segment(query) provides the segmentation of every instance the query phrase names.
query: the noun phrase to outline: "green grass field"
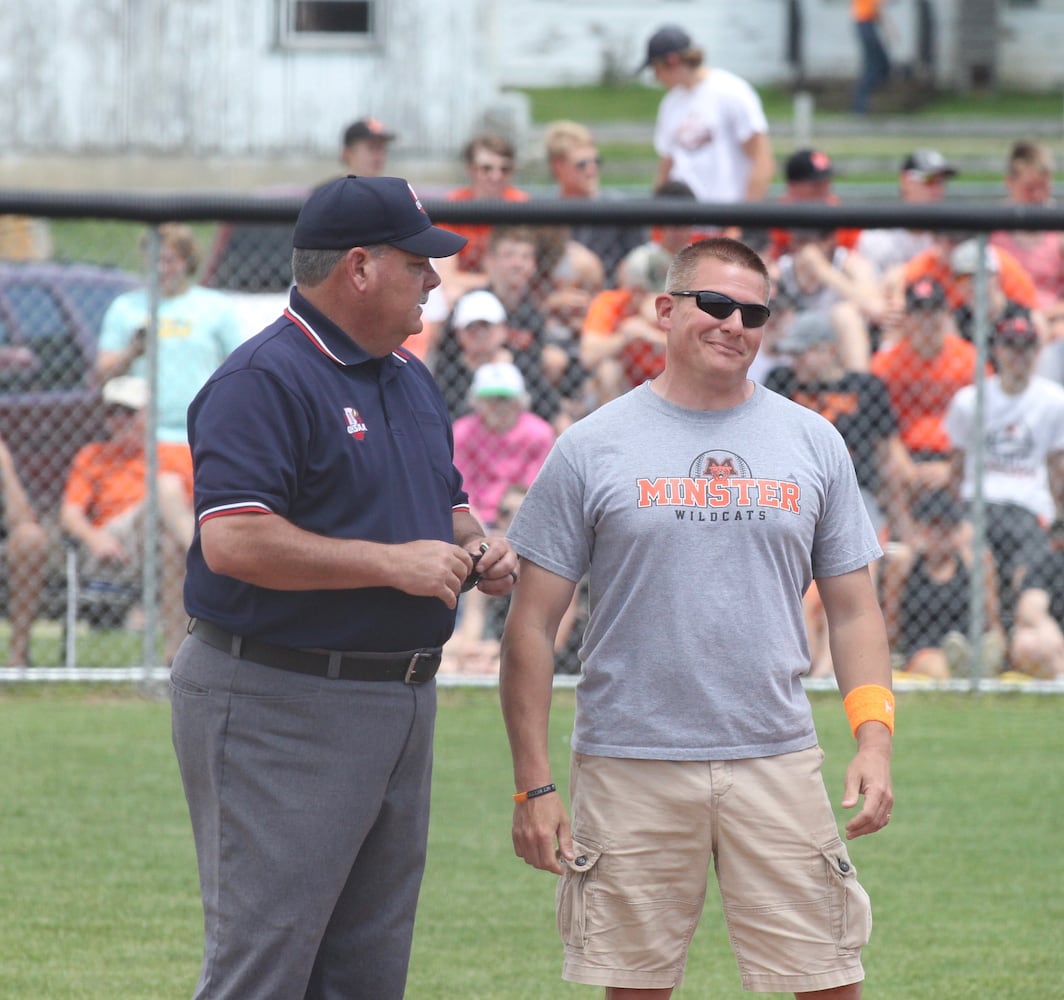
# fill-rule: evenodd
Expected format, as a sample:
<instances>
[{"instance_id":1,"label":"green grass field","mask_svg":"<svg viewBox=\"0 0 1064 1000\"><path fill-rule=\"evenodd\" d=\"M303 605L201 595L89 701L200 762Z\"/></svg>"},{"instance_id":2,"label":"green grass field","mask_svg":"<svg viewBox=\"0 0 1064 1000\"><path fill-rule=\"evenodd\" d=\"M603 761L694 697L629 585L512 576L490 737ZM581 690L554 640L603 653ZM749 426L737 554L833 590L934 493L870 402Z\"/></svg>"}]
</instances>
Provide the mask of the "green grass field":
<instances>
[{"instance_id":1,"label":"green grass field","mask_svg":"<svg viewBox=\"0 0 1064 1000\"><path fill-rule=\"evenodd\" d=\"M7 1000L165 1000L190 996L198 970L201 921L190 830L169 739L169 707L116 688L53 685L0 689L0 885L0 995ZM1064 996L1064 900L1060 891L1060 821L1064 799L1064 705L1058 697L916 693L900 695L894 821L884 832L850 845L875 907L875 930L866 957L868 1000L1026 1000ZM460 688L441 691L431 845L407 996L412 1000L502 1000L601 996L600 990L560 983L560 948L553 929L553 878L517 861L510 846L511 784L508 752L494 690ZM679 996L737 1000L742 993L712 892ZM836 694L812 694L835 800L852 743ZM564 779L573 693L558 692L552 738L558 780Z\"/></svg>"},{"instance_id":2,"label":"green grass field","mask_svg":"<svg viewBox=\"0 0 1064 1000\"><path fill-rule=\"evenodd\" d=\"M633 81L615 85L527 88L521 91L529 96L533 121L542 124L557 118L570 118L590 122L653 122L664 91L650 82ZM904 112L904 116L918 120L944 118L1058 118L1063 111L1060 90L1042 92L999 90L965 94L941 92L929 97L919 109ZM793 94L787 88L766 86L757 88L767 116L771 119L787 118L792 114ZM848 118L847 112L825 112L831 118Z\"/></svg>"},{"instance_id":3,"label":"green grass field","mask_svg":"<svg viewBox=\"0 0 1064 1000\"><path fill-rule=\"evenodd\" d=\"M919 107L884 113L861 122L824 100L817 99L813 127L814 140L836 158L840 179L852 184L894 183L897 161L908 149L929 145L964 164L963 183L999 181L1010 141L1023 135L1024 121L1060 121L1064 106L1060 91L1034 92L1001 90L965 94L940 92L926 96ZM648 81L628 81L614 85L530 88L522 91L528 97L531 119L539 127L561 117L588 123L597 133L604 160L603 184L636 187L647 182L654 160L648 138L664 91ZM770 124L776 159L786 157L795 147L795 137L785 128L794 118L794 96L787 87L765 86L757 88ZM542 183L547 175L539 163L522 165L522 177ZM1015 136L1000 125L1017 122Z\"/></svg>"}]
</instances>

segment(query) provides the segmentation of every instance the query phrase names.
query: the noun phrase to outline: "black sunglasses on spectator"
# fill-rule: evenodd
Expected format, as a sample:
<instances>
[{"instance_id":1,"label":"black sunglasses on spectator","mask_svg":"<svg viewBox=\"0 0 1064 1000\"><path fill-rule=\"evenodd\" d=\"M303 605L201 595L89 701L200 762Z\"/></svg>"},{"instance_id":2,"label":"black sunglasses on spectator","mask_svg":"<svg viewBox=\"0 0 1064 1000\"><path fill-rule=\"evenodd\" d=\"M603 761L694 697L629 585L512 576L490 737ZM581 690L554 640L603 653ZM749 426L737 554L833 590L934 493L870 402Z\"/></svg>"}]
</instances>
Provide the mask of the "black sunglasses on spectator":
<instances>
[{"instance_id":1,"label":"black sunglasses on spectator","mask_svg":"<svg viewBox=\"0 0 1064 1000\"><path fill-rule=\"evenodd\" d=\"M747 328L756 328L765 325L770 315L769 307L759 303L742 303L722 293L706 290L669 291L669 295L693 297L699 309L717 319L724 320L736 310L740 310L743 326Z\"/></svg>"}]
</instances>

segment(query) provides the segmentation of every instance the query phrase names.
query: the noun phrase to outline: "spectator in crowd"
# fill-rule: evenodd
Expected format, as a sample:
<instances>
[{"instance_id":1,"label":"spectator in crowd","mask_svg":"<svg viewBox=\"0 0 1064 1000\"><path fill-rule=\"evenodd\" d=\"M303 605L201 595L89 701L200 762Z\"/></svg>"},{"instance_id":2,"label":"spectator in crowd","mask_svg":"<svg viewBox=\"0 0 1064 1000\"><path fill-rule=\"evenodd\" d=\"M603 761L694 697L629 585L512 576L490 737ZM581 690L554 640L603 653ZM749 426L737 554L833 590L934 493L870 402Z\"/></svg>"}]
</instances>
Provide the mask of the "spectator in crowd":
<instances>
[{"instance_id":1,"label":"spectator in crowd","mask_svg":"<svg viewBox=\"0 0 1064 1000\"><path fill-rule=\"evenodd\" d=\"M32 661L30 645L31 629L38 612L45 574L49 544L47 532L39 523L6 442L0 437L0 531L4 546L7 577L7 597L10 632L7 662L9 666L30 666Z\"/></svg>"},{"instance_id":2,"label":"spectator in crowd","mask_svg":"<svg viewBox=\"0 0 1064 1000\"><path fill-rule=\"evenodd\" d=\"M522 375L515 365L506 361L483 364L476 369L469 394L471 411L453 421L454 465L460 472L473 512L490 532L504 533L512 513L502 511L508 501L513 507L515 490L523 494L540 469L556 438L552 426L529 411L529 398ZM498 673L498 642L506 609L494 607L500 602L474 590L463 595L456 633L447 646L449 670L461 673Z\"/></svg>"},{"instance_id":3,"label":"spectator in crowd","mask_svg":"<svg viewBox=\"0 0 1064 1000\"><path fill-rule=\"evenodd\" d=\"M455 467L461 472L473 511L486 527L493 528L498 520L498 508L506 489L515 484L526 487L530 485L554 442L555 434L550 424L530 412L530 400L520 370L512 363L503 361L484 364L476 369L469 394L472 411L456 419L453 426Z\"/></svg>"},{"instance_id":4,"label":"spectator in crowd","mask_svg":"<svg viewBox=\"0 0 1064 1000\"><path fill-rule=\"evenodd\" d=\"M776 345L776 353L790 357L790 366L775 368L765 379L766 387L821 414L838 429L849 449L868 514L878 535L891 534L887 530L890 515L895 512L900 498L895 496L907 457L898 430L898 425L886 386L876 375L848 369L842 364L837 339L830 321L821 313L798 314Z\"/></svg>"},{"instance_id":5,"label":"spectator in crowd","mask_svg":"<svg viewBox=\"0 0 1064 1000\"><path fill-rule=\"evenodd\" d=\"M661 248L651 244L645 244L630 252L620 264L620 287L602 291L593 299L586 318L580 341L581 365L589 374L589 391L596 406L615 398L637 385L660 374L665 364L665 335L658 324L655 299L664 290L666 276L672 257Z\"/></svg>"},{"instance_id":6,"label":"spectator in crowd","mask_svg":"<svg viewBox=\"0 0 1064 1000\"><path fill-rule=\"evenodd\" d=\"M135 586L141 579L143 554L147 543L145 509L147 466L145 450L145 409L149 400L148 384L142 377L125 375L112 378L102 387L108 437L88 444L78 451L67 478L60 514L61 528L82 546L86 559L84 575ZM161 581L160 602L166 660L168 664L187 631L183 604L184 558L193 537L192 472L178 450L159 447L158 458L158 526L160 531Z\"/></svg>"},{"instance_id":7,"label":"spectator in crowd","mask_svg":"<svg viewBox=\"0 0 1064 1000\"><path fill-rule=\"evenodd\" d=\"M796 230L791 232L791 247L778 261L777 286L794 301L798 312L817 312L829 317L839 343L840 357L845 368L867 372L871 348L870 326L882 317L885 307L879 284L866 261L855 251L838 246L836 231Z\"/></svg>"},{"instance_id":8,"label":"spectator in crowd","mask_svg":"<svg viewBox=\"0 0 1064 1000\"><path fill-rule=\"evenodd\" d=\"M508 314L496 295L486 289L476 289L460 298L453 311L441 343L434 371L434 376L453 420L469 411L469 392L474 373L481 365L495 361L513 361L521 371L532 400L532 411L547 420L552 420L557 414L559 406L557 393L544 376L538 342L523 349L511 347Z\"/></svg>"},{"instance_id":9,"label":"spectator in crowd","mask_svg":"<svg viewBox=\"0 0 1064 1000\"><path fill-rule=\"evenodd\" d=\"M953 309L954 320L958 331L966 340L975 341L976 297L977 293L976 275L979 262L979 243L972 239L958 244L949 256L953 287L959 303ZM1004 317L1016 314L1030 315L1031 305L1027 304L1031 299L1025 298L1023 302L1012 299L1006 294L1002 285L1000 270L1004 252L997 252L989 246L985 246L983 255L986 280L986 299L988 318L991 326ZM1038 313L1037 327L1042 327L1041 317Z\"/></svg>"},{"instance_id":10,"label":"spectator in crowd","mask_svg":"<svg viewBox=\"0 0 1064 1000\"><path fill-rule=\"evenodd\" d=\"M905 477L912 493L949 486L951 443L944 424L944 417L951 400L958 391L974 382L977 368L976 348L957 334L944 290L936 280L925 277L916 280L907 286L900 338L876 352L870 361L870 371L886 384L897 420L902 441L913 461Z\"/></svg>"},{"instance_id":11,"label":"spectator in crowd","mask_svg":"<svg viewBox=\"0 0 1064 1000\"><path fill-rule=\"evenodd\" d=\"M778 346L798 316L795 302L790 294L776 287L772 299L770 316L762 329L762 341L761 346L748 372L748 378L764 385L767 381L768 377L776 368L789 367L792 360L790 355L779 352Z\"/></svg>"},{"instance_id":12,"label":"spectator in crowd","mask_svg":"<svg viewBox=\"0 0 1064 1000\"><path fill-rule=\"evenodd\" d=\"M469 292L460 298L453 311L448 323L449 329L441 343L433 374L453 421L468 411L468 400L474 372L482 365L499 361L512 361L512 355L507 346L507 313L499 299L485 288Z\"/></svg>"},{"instance_id":13,"label":"spectator in crowd","mask_svg":"<svg viewBox=\"0 0 1064 1000\"><path fill-rule=\"evenodd\" d=\"M849 449L865 506L878 536L890 537L889 522L896 519L903 499L899 490L899 475L906 459L886 387L878 378L866 372L849 371L841 363L835 330L827 317L816 312L797 315L775 347L777 353L791 358L789 366L775 368L765 380L766 387L816 412L835 425ZM810 676L830 676L832 669L827 623L815 582L807 589L803 602L810 648Z\"/></svg>"},{"instance_id":14,"label":"spectator in crowd","mask_svg":"<svg viewBox=\"0 0 1064 1000\"><path fill-rule=\"evenodd\" d=\"M541 254L540 302L544 317L544 367L548 377L563 396L563 405L574 417L579 415L580 405L577 400L586 374L580 364L580 337L588 310L593 299L605 287L605 274L598 256L566 235L563 248L555 254Z\"/></svg>"},{"instance_id":15,"label":"spectator in crowd","mask_svg":"<svg viewBox=\"0 0 1064 1000\"><path fill-rule=\"evenodd\" d=\"M912 544L895 541L888 546L881 575L884 615L892 649L903 657L901 669L906 673L941 680L968 675L971 667L971 648L969 639L971 590L973 583L971 546L964 540L961 506L948 489L935 489L915 498L911 512L913 525ZM983 571L984 623L986 630L980 643L983 675L997 675L1004 664L1005 638L999 616L997 581L993 557L985 550Z\"/></svg>"},{"instance_id":16,"label":"spectator in crowd","mask_svg":"<svg viewBox=\"0 0 1064 1000\"><path fill-rule=\"evenodd\" d=\"M932 246L913 257L905 266L902 273L902 288L906 288L920 278L932 278L942 287L951 309L958 309L966 305L970 299L971 277L978 261L978 241L961 232L943 231L934 234ZM990 247L986 257L987 269L1006 300L1013 302L1028 309L1035 309L1037 305L1037 293L1031 277L1011 254L997 247Z\"/></svg>"},{"instance_id":17,"label":"spectator in crowd","mask_svg":"<svg viewBox=\"0 0 1064 1000\"><path fill-rule=\"evenodd\" d=\"M649 242L663 248L672 257L685 247L698 240L707 236L708 232L686 222L656 225L651 229ZM654 189L654 198L676 201L696 201L695 196L689 185L682 181L668 180Z\"/></svg>"},{"instance_id":18,"label":"spectator in crowd","mask_svg":"<svg viewBox=\"0 0 1064 1000\"><path fill-rule=\"evenodd\" d=\"M1050 527L1047 548L1035 560L1026 574L1016 606L1015 617L1009 641L1009 663L1012 670L1039 679L1064 679L1064 520L1057 519Z\"/></svg>"},{"instance_id":19,"label":"spectator in crowd","mask_svg":"<svg viewBox=\"0 0 1064 1000\"><path fill-rule=\"evenodd\" d=\"M529 194L511 184L516 164L515 148L509 139L499 133L485 132L474 136L464 147L462 155L469 183L449 192L446 197L451 201L496 200L512 202L523 202L529 200ZM484 259L490 239L491 225L479 224L448 224L440 226L467 238L466 246L456 257L439 259L435 263L449 303L453 305L467 290L485 287Z\"/></svg>"},{"instance_id":20,"label":"spectator in crowd","mask_svg":"<svg viewBox=\"0 0 1064 1000\"><path fill-rule=\"evenodd\" d=\"M882 280L886 280L915 256L933 245L933 237L929 231L903 228L875 228L861 231L855 247ZM957 175L957 170L938 150L922 148L909 153L902 161L898 179L899 198L902 205L925 205L938 203L945 198L948 181ZM902 281L899 273L894 281Z\"/></svg>"},{"instance_id":21,"label":"spectator in crowd","mask_svg":"<svg viewBox=\"0 0 1064 1000\"><path fill-rule=\"evenodd\" d=\"M582 124L567 120L559 120L546 125L544 140L550 172L557 185L555 197L565 200L606 200L611 196L602 190L600 184L601 157L591 131ZM602 263L607 282L610 286L615 282L617 264L628 252L646 240L642 227L605 223L600 224L578 223L569 227L569 237L594 253Z\"/></svg>"},{"instance_id":22,"label":"spectator in crowd","mask_svg":"<svg viewBox=\"0 0 1064 1000\"><path fill-rule=\"evenodd\" d=\"M952 447L953 486L963 500L970 501L975 493L974 449L979 441L983 451L982 493L985 501L986 537L1000 574L1003 618L1010 625L1015 596L1025 570L1046 546L1045 530L1056 515L1055 498L1064 498L1064 388L1033 373L1040 339L1030 317L1019 313L998 322L993 336L992 355L997 373L985 380L981 429L975 423L976 387L960 388L950 403L943 423Z\"/></svg>"},{"instance_id":23,"label":"spectator in crowd","mask_svg":"<svg viewBox=\"0 0 1064 1000\"><path fill-rule=\"evenodd\" d=\"M852 107L853 113L861 117L868 113L871 96L888 81L891 69L890 60L880 29L882 18L882 9L886 0L851 0L851 18L854 24L860 49L861 68L854 92Z\"/></svg>"},{"instance_id":24,"label":"spectator in crowd","mask_svg":"<svg viewBox=\"0 0 1064 1000\"><path fill-rule=\"evenodd\" d=\"M535 369L530 377L537 393L544 378L552 386L561 386L572 362L568 345L548 335L540 272L541 233L531 227L517 226L493 227L484 264L487 281L486 289L496 296L505 308L507 316L507 346L523 370Z\"/></svg>"},{"instance_id":25,"label":"spectator in crowd","mask_svg":"<svg viewBox=\"0 0 1064 1000\"><path fill-rule=\"evenodd\" d=\"M487 279L485 289L495 295L506 309L508 328L508 346L515 351L528 350L532 345L542 343L544 318L540 308L537 285L539 237L533 228L522 226L500 226L493 228L484 260L484 268Z\"/></svg>"},{"instance_id":26,"label":"spectator in crowd","mask_svg":"<svg viewBox=\"0 0 1064 1000\"><path fill-rule=\"evenodd\" d=\"M762 200L766 196L775 168L767 122L759 96L747 82L724 68L706 66L703 52L681 26L667 25L656 31L648 41L646 57L641 69L652 68L655 80L667 90L658 110L653 141L659 161L653 184L655 190L670 179L687 183L699 201L731 203Z\"/></svg>"},{"instance_id":27,"label":"spectator in crowd","mask_svg":"<svg viewBox=\"0 0 1064 1000\"><path fill-rule=\"evenodd\" d=\"M833 189L834 165L827 154L817 149L802 148L796 151L787 158L784 168L786 186L780 202L784 204L815 204L836 205L840 202ZM791 231L774 227L770 232L770 257L777 259L792 248ZM835 245L849 249L854 248L860 235L860 229L842 228L835 232Z\"/></svg>"},{"instance_id":28,"label":"spectator in crowd","mask_svg":"<svg viewBox=\"0 0 1064 1000\"><path fill-rule=\"evenodd\" d=\"M1059 231L1033 230L1029 231L999 231L991 234L990 243L1013 256L1030 276L1036 287L1038 309L1048 312L1057 312L1064 294L1064 234ZM1052 153L1044 143L1021 140L1014 143L1009 151L1005 180L1008 202L1015 205L1048 206L1053 203L1052 186L1055 167Z\"/></svg>"},{"instance_id":29,"label":"spectator in crowd","mask_svg":"<svg viewBox=\"0 0 1064 1000\"><path fill-rule=\"evenodd\" d=\"M191 476L191 457L188 452L186 417L189 403L216 368L243 339L237 316L225 294L194 283L202 253L190 228L180 224L164 224L158 228L158 249L157 384L155 388L156 434L162 450L175 452L168 460L185 462ZM152 320L148 289L142 288L121 294L109 305L102 322L96 373L102 384L125 373L145 378L148 374L146 353L148 333ZM141 251L147 252L148 238L144 238Z\"/></svg>"},{"instance_id":30,"label":"spectator in crowd","mask_svg":"<svg viewBox=\"0 0 1064 1000\"><path fill-rule=\"evenodd\" d=\"M387 129L379 119L372 117L366 117L353 122L346 128L343 134L340 159L347 173L356 176L379 176L385 173L386 163L390 145L397 137L395 133Z\"/></svg>"}]
</instances>

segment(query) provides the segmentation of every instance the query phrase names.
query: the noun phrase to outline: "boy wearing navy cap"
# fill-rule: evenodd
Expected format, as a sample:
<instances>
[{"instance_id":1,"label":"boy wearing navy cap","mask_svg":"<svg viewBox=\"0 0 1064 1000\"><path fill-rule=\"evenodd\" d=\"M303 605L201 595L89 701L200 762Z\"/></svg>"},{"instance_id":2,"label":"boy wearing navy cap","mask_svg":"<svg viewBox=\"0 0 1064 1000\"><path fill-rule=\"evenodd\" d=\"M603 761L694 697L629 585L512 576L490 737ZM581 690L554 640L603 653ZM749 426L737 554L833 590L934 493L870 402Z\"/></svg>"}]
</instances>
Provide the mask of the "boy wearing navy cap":
<instances>
[{"instance_id":1,"label":"boy wearing navy cap","mask_svg":"<svg viewBox=\"0 0 1064 1000\"><path fill-rule=\"evenodd\" d=\"M358 176L381 176L384 172L390 145L397 137L395 133L386 129L381 121L372 117L366 117L351 123L344 131L340 159L348 174Z\"/></svg>"},{"instance_id":2,"label":"boy wearing navy cap","mask_svg":"<svg viewBox=\"0 0 1064 1000\"><path fill-rule=\"evenodd\" d=\"M205 914L205 957L196 997L401 998L404 992L416 902L425 861L435 690L441 648L453 630L458 594L476 566L481 592L499 597L514 587L516 556L503 538L487 538L472 514L456 468L447 410L426 367L399 346L421 328L421 308L439 279L429 259L457 253L465 240L435 226L404 179L345 177L322 186L307 199L294 228L292 296L283 316L233 353L189 407L189 430L195 468L196 535L189 554L185 601L192 620L172 670L173 734L195 835Z\"/></svg>"},{"instance_id":3,"label":"boy wearing navy cap","mask_svg":"<svg viewBox=\"0 0 1064 1000\"><path fill-rule=\"evenodd\" d=\"M768 125L759 96L747 81L720 67L706 65L704 53L681 26L665 24L648 41L646 56L637 73L650 68L656 81L667 90L657 112L653 141L659 160L652 186L655 190L670 180L686 182L699 201L731 203L764 199L775 169L768 131Z\"/></svg>"}]
</instances>

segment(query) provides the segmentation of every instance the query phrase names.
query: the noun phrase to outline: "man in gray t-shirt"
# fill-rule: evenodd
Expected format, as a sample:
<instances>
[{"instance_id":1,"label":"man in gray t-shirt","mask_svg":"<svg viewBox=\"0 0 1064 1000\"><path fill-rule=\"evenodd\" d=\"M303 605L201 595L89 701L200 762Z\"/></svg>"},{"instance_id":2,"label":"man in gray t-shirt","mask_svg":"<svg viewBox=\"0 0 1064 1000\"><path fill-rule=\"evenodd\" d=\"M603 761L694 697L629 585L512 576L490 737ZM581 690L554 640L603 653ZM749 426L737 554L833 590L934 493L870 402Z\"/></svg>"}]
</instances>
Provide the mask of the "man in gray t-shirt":
<instances>
[{"instance_id":1,"label":"man in gray t-shirt","mask_svg":"<svg viewBox=\"0 0 1064 1000\"><path fill-rule=\"evenodd\" d=\"M849 838L877 831L890 819L893 703L886 635L867 565L880 555L845 444L826 419L746 379L767 315L768 278L762 259L741 243L716 237L677 254L656 309L669 346L664 374L587 416L562 435L515 516L508 536L521 557L521 574L503 639L501 690L517 785L514 849L528 864L561 874L557 918L565 946L564 979L613 988L619 998L634 990L670 990L681 981L688 944L704 900L709 864L715 863L731 937L747 988L858 998L871 911L837 828L820 773L821 755L801 677L810 667L801 596L815 578L828 615L836 673L859 748L848 772L842 807L864 806L846 825ZM555 632L576 584L589 574L590 616L581 651L571 782L572 825L551 779L547 743Z\"/></svg>"}]
</instances>

